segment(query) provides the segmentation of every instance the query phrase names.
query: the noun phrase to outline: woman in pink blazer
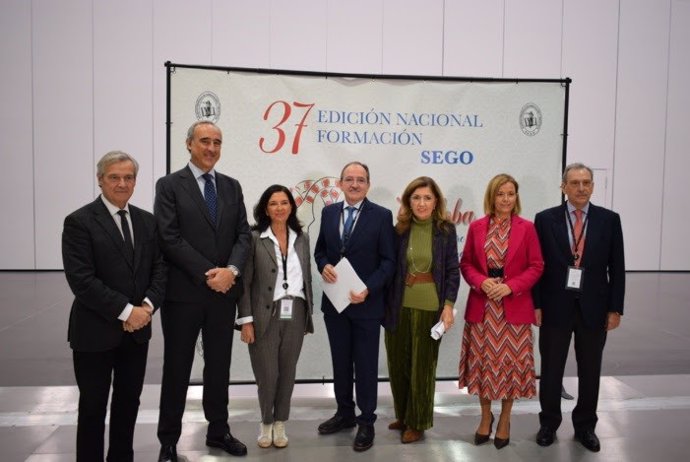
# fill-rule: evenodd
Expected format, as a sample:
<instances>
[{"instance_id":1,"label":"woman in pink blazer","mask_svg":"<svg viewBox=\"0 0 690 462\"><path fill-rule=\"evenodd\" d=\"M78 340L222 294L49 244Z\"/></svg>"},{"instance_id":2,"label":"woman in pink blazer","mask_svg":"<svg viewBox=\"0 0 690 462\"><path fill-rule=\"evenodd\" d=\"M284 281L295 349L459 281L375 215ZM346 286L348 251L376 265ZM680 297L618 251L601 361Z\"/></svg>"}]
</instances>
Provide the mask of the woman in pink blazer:
<instances>
[{"instance_id":1,"label":"woman in pink blazer","mask_svg":"<svg viewBox=\"0 0 690 462\"><path fill-rule=\"evenodd\" d=\"M481 421L475 435L475 444L479 445L489 441L494 420L490 405L494 399L503 401L494 441L495 448L500 449L509 444L510 420L513 400L517 398L532 398L536 393L531 323L538 325L531 293L531 289L542 274L544 265L539 243L533 223L518 216L521 210L517 181L511 175L499 174L489 182L484 199L485 217L470 224L460 264L461 272L471 289L467 301L459 373L459 387L467 387L470 394L478 395L482 413Z\"/></svg>"}]
</instances>

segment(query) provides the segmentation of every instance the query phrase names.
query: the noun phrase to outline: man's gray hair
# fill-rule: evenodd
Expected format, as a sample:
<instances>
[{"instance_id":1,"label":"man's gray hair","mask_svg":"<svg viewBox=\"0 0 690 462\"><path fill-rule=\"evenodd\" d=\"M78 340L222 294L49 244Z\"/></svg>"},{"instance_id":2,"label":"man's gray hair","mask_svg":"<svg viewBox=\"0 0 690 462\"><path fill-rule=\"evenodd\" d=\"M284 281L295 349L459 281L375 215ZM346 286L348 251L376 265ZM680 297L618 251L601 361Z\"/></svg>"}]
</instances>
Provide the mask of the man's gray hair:
<instances>
[{"instance_id":1,"label":"man's gray hair","mask_svg":"<svg viewBox=\"0 0 690 462\"><path fill-rule=\"evenodd\" d=\"M117 150L115 151L111 151L107 153L98 161L97 166L97 177L101 179L104 175L107 168L112 164L127 161L131 161L134 167L134 173L135 177L137 176L139 167L138 163L135 158L128 154L122 151Z\"/></svg>"},{"instance_id":2,"label":"man's gray hair","mask_svg":"<svg viewBox=\"0 0 690 462\"><path fill-rule=\"evenodd\" d=\"M186 144L188 144L192 141L196 127L202 125L210 125L216 128L220 131L220 129L214 122L207 120L199 120L195 122L188 128L186 142Z\"/></svg>"},{"instance_id":3,"label":"man's gray hair","mask_svg":"<svg viewBox=\"0 0 690 462\"><path fill-rule=\"evenodd\" d=\"M582 163L576 162L577 163L572 163L566 166L563 172L562 179L562 184L565 184L566 182L569 171L574 170L586 169L590 174L591 178L593 182L593 170L589 167Z\"/></svg>"}]
</instances>

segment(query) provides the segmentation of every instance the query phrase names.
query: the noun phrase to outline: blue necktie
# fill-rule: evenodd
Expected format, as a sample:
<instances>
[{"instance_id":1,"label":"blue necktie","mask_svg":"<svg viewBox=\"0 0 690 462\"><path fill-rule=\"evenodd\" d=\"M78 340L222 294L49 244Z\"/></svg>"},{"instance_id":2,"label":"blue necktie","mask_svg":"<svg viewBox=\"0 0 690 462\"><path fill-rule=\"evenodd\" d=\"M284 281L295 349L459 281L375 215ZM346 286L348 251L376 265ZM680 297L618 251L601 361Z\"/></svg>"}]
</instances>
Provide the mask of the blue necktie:
<instances>
[{"instance_id":1,"label":"blue necktie","mask_svg":"<svg viewBox=\"0 0 690 462\"><path fill-rule=\"evenodd\" d=\"M350 236L354 222L354 212L356 208L352 206L347 206L346 210L348 214L344 223L343 230L343 238L342 236L343 244L347 242Z\"/></svg>"},{"instance_id":2,"label":"blue necktie","mask_svg":"<svg viewBox=\"0 0 690 462\"><path fill-rule=\"evenodd\" d=\"M210 173L206 173L201 176L205 179L204 195L205 201L207 205L211 219L215 226L217 222L217 197L215 188L213 182L213 177Z\"/></svg>"}]
</instances>

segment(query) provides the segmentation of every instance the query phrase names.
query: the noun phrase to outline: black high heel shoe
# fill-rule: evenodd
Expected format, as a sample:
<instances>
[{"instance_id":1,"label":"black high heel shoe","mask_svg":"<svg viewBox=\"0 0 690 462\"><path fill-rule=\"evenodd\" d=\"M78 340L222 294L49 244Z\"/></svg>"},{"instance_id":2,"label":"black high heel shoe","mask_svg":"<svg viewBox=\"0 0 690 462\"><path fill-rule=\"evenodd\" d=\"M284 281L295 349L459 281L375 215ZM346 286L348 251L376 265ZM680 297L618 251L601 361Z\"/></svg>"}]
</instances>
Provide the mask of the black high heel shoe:
<instances>
[{"instance_id":1,"label":"black high heel shoe","mask_svg":"<svg viewBox=\"0 0 690 462\"><path fill-rule=\"evenodd\" d=\"M492 413L491 416L490 429L489 434L484 435L477 432L475 433L474 442L475 445L481 445L489 441L493 426L494 420L494 416Z\"/></svg>"},{"instance_id":2,"label":"black high heel shoe","mask_svg":"<svg viewBox=\"0 0 690 462\"><path fill-rule=\"evenodd\" d=\"M494 439L494 446L499 450L503 448L508 445L510 441L510 437L504 439L496 437ZM509 422L508 432L510 433L510 424Z\"/></svg>"}]
</instances>

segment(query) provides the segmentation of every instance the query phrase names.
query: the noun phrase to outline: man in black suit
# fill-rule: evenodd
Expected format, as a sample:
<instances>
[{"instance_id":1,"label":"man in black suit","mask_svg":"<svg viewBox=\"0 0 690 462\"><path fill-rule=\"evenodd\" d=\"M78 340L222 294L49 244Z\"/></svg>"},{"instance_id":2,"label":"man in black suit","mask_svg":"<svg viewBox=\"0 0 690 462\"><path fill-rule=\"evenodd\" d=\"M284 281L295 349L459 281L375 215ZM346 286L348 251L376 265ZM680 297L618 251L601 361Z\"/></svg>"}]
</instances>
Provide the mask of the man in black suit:
<instances>
[{"instance_id":1,"label":"man in black suit","mask_svg":"<svg viewBox=\"0 0 690 462\"><path fill-rule=\"evenodd\" d=\"M335 265L344 257L348 259L358 276L366 284L366 289L360 293L350 292L350 305L339 313L324 293L322 301L322 309L329 339L334 377L334 388L337 405L336 414L318 427L319 434L328 434L359 425L353 445L355 451L365 451L373 445L376 416L380 327L384 317L384 291L395 270L395 238L391 211L369 201L366 196L370 186L369 168L360 162L350 162L341 171L341 187L346 200L323 208L319 235L315 247L315 261L325 283L334 283L337 279ZM356 377L356 398L361 414L355 418L355 404L353 400L353 372Z\"/></svg>"},{"instance_id":2,"label":"man in black suit","mask_svg":"<svg viewBox=\"0 0 690 462\"><path fill-rule=\"evenodd\" d=\"M62 237L62 252L65 275L75 298L70 311L68 337L73 353L75 376L80 391L77 433L77 461L103 461L105 419L112 378L113 388L107 461L133 461L133 437L146 366L151 316L163 301L166 279L166 268L158 246L155 220L151 214L127 203L134 190L138 168L136 160L124 152L114 151L106 154L97 164L97 179L102 192L100 197L66 217Z\"/></svg>"},{"instance_id":3,"label":"man in black suit","mask_svg":"<svg viewBox=\"0 0 690 462\"><path fill-rule=\"evenodd\" d=\"M539 346L541 357L540 404L540 428L536 437L538 445L547 446L553 443L556 431L562 420L560 404L563 376L571 338L574 333L578 380L578 398L572 416L576 439L586 448L595 452L600 451L600 443L595 433L602 355L608 331L618 327L623 313L625 281L624 247L620 217L617 213L591 204L590 199L594 186L592 169L580 163L568 165L564 170L561 188L568 201L560 206L545 210L536 215L535 223L545 263L544 272L541 279L534 289L534 297L538 320L541 319Z\"/></svg>"},{"instance_id":4,"label":"man in black suit","mask_svg":"<svg viewBox=\"0 0 690 462\"><path fill-rule=\"evenodd\" d=\"M222 133L216 125L207 121L198 121L188 129L186 145L191 155L190 162L185 168L161 178L157 183L154 209L164 255L169 265L168 286L161 316L165 344L158 435L161 445L159 461L177 461L176 445L181 433L182 419L197 337L201 331L204 350L203 393L203 410L209 424L206 437L206 445L220 448L233 455L246 455L245 445L231 435L228 420L228 389L231 352L237 301L241 294L242 286L237 280L249 254L251 240L242 191L238 181L213 170L221 154Z\"/></svg>"}]
</instances>

